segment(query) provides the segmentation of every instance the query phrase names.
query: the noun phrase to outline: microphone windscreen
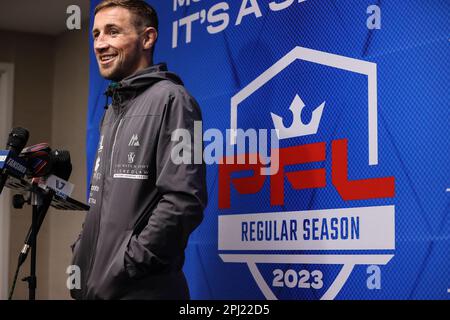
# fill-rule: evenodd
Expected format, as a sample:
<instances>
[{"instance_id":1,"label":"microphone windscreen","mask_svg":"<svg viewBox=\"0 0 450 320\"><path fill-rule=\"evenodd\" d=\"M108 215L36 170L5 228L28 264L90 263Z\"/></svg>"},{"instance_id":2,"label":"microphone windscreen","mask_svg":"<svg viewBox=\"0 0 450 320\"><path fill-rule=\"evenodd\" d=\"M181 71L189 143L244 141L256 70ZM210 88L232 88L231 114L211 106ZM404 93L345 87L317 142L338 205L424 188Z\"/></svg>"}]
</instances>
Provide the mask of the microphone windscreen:
<instances>
[{"instance_id":1,"label":"microphone windscreen","mask_svg":"<svg viewBox=\"0 0 450 320\"><path fill-rule=\"evenodd\" d=\"M25 129L20 127L17 127L13 129L9 135L7 143L7 148L18 154L22 151L26 144L29 138L29 134L28 130Z\"/></svg>"},{"instance_id":2,"label":"microphone windscreen","mask_svg":"<svg viewBox=\"0 0 450 320\"><path fill-rule=\"evenodd\" d=\"M28 171L27 175L28 175L34 178L37 177L41 177L49 175L52 171L53 162L51 154L44 150L43 151L39 151L32 153L27 154L25 158L27 159L28 165Z\"/></svg>"},{"instance_id":3,"label":"microphone windscreen","mask_svg":"<svg viewBox=\"0 0 450 320\"><path fill-rule=\"evenodd\" d=\"M52 173L58 177L64 180L68 180L71 174L72 170L72 166L71 161L70 152L66 150L53 150L51 153L52 160L53 164L53 171Z\"/></svg>"}]
</instances>

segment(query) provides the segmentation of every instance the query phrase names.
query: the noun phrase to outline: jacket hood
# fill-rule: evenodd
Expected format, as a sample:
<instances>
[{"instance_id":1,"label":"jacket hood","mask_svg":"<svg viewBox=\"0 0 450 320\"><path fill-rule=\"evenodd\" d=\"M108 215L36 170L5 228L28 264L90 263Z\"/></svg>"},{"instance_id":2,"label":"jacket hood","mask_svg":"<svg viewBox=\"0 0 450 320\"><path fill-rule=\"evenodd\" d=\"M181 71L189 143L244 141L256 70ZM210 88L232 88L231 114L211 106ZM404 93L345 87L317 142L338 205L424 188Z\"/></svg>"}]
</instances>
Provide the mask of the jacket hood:
<instances>
[{"instance_id":1,"label":"jacket hood","mask_svg":"<svg viewBox=\"0 0 450 320\"><path fill-rule=\"evenodd\" d=\"M144 91L149 87L162 80L168 80L179 85L183 85L182 81L176 74L169 72L165 63L157 64L142 70L118 82L111 82L104 94L105 94L107 100L106 105L108 105L108 97L112 97L112 103L113 107L123 106L126 102L135 97Z\"/></svg>"}]
</instances>

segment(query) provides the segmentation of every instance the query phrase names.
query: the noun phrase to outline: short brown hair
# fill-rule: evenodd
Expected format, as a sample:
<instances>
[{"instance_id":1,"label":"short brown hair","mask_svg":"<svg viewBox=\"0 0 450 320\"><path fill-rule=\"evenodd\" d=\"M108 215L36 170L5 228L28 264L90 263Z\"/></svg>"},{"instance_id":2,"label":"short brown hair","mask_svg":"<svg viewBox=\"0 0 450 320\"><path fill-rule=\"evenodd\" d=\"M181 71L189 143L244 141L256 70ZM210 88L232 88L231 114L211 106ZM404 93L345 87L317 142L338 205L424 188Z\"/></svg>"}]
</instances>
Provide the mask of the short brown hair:
<instances>
[{"instance_id":1,"label":"short brown hair","mask_svg":"<svg viewBox=\"0 0 450 320\"><path fill-rule=\"evenodd\" d=\"M126 9L133 13L137 18L134 22L137 29L144 27L154 27L158 32L158 18L155 9L143 0L104 0L96 6L95 11L95 15L101 10L106 8L115 7L121 7Z\"/></svg>"}]
</instances>

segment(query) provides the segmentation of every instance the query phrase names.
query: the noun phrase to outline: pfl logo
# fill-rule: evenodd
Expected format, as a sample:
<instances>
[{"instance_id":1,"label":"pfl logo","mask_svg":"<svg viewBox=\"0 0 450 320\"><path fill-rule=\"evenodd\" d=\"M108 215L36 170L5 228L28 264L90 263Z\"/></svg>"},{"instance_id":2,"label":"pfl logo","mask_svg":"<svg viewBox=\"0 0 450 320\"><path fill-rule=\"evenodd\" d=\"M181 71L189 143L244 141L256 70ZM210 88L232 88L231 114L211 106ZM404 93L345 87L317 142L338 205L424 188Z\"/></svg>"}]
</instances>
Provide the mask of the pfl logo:
<instances>
[{"instance_id":1,"label":"pfl logo","mask_svg":"<svg viewBox=\"0 0 450 320\"><path fill-rule=\"evenodd\" d=\"M329 129L322 124L323 117L333 105L325 98L318 103L311 113L310 121L303 121L301 115L306 106L302 94L297 92L288 108L291 115L288 121L280 116L285 110L278 110L270 113L271 125L277 130L278 138L290 143L278 150L277 165L278 170L269 175L261 175L262 163L237 162L224 161L219 167L218 207L222 210L240 210L239 214L224 214L219 216L219 249L221 259L227 263L245 263L261 291L267 299L276 299L280 290L300 290L288 296L303 297L301 290L313 291L312 296L323 299L335 299L349 278L356 265L385 265L392 259L395 246L395 205L359 206L357 201L384 199L389 202L395 195L395 178L391 176L359 179L351 179L349 172L349 154L359 152L349 148L349 142L355 137L353 132L346 137L324 141L312 141L322 131ZM289 66L299 61L326 69L330 68L335 72L349 72L367 77L367 104L364 108L364 120L368 125L368 165L376 169L378 165L377 94L377 66L373 63L301 47L296 47L239 92L231 98L231 143L236 145L238 128L238 111L252 95L265 88L278 75L284 73ZM268 194L264 197L270 207L285 207L287 193L296 195L304 190L320 189L331 195L332 187L341 200L332 203L344 203L344 206L316 209L313 204L303 211L256 212L252 209L244 213L238 205L245 197ZM259 269L262 264L274 266L271 273ZM308 143L298 144L300 136ZM322 164L326 161L332 164L327 168ZM292 265L303 265L298 269L293 269ZM301 82L296 79L289 79L294 83ZM380 255L379 250L390 253ZM245 154L244 158L249 158L252 154Z\"/></svg>"}]
</instances>

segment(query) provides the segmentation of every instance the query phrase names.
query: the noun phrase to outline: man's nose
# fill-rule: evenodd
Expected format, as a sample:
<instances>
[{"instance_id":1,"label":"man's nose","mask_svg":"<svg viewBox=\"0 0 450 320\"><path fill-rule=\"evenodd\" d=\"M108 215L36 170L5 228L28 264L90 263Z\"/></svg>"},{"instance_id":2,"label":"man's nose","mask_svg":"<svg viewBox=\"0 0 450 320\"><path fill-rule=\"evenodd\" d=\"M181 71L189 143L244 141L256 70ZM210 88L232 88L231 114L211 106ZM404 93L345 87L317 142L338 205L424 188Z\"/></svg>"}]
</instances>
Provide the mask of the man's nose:
<instances>
[{"instance_id":1,"label":"man's nose","mask_svg":"<svg viewBox=\"0 0 450 320\"><path fill-rule=\"evenodd\" d=\"M104 40L102 36L99 36L94 42L94 49L99 52L104 51L109 47L109 44Z\"/></svg>"}]
</instances>

